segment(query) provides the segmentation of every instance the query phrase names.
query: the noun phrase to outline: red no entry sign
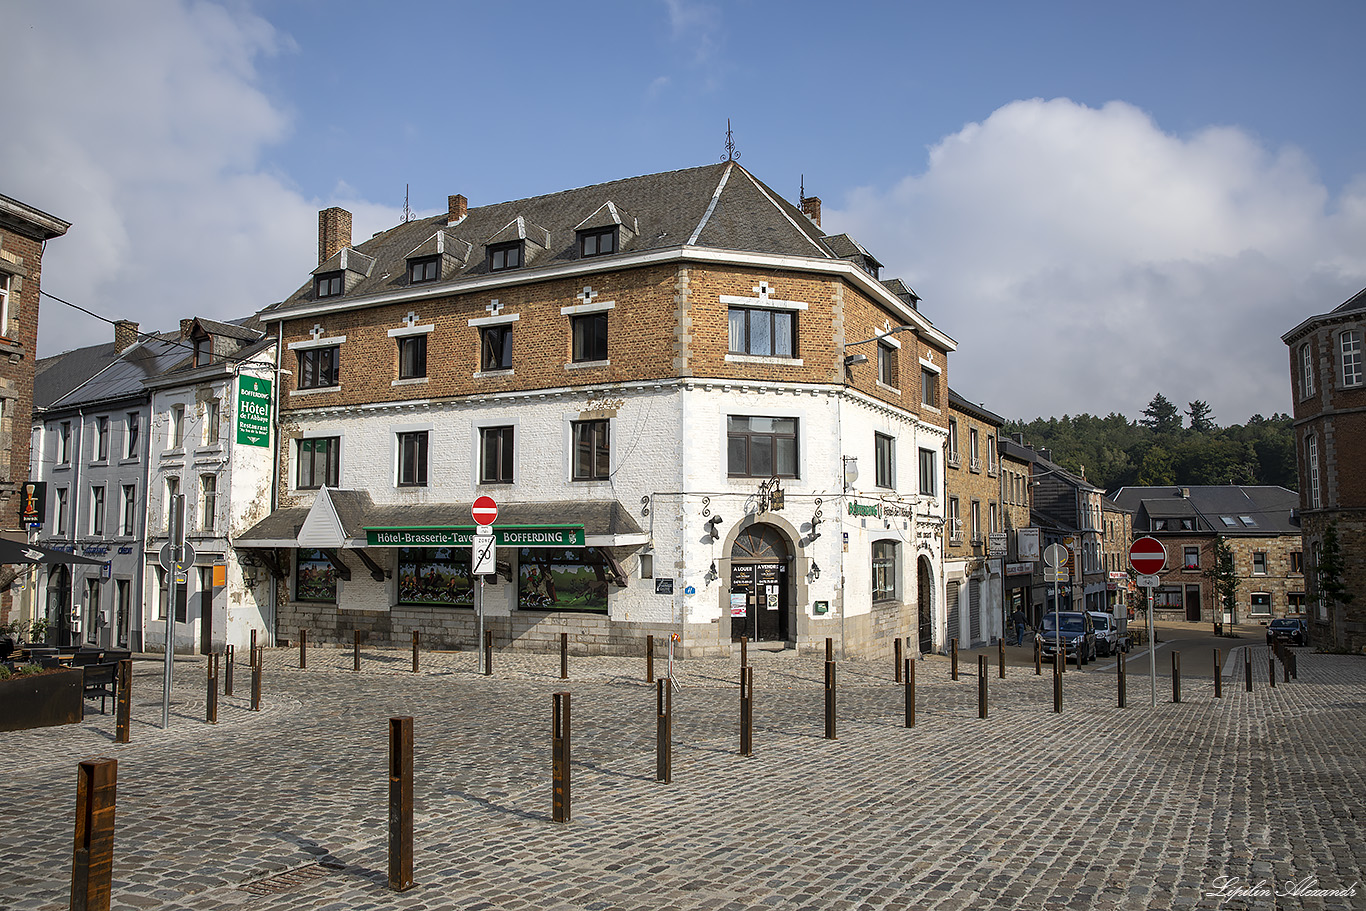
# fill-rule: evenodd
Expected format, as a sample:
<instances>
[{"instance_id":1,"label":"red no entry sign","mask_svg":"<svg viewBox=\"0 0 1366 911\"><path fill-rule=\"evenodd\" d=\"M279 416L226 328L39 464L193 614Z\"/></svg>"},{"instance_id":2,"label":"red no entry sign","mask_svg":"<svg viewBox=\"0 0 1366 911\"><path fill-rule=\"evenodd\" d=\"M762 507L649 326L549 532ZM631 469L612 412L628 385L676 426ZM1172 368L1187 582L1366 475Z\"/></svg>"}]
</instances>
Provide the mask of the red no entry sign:
<instances>
[{"instance_id":1,"label":"red no entry sign","mask_svg":"<svg viewBox=\"0 0 1366 911\"><path fill-rule=\"evenodd\" d=\"M1135 540L1131 546L1129 553L1130 563L1136 572L1146 575L1153 575L1159 573L1165 567L1166 553L1164 545L1158 540L1152 537L1144 536Z\"/></svg>"},{"instance_id":2,"label":"red no entry sign","mask_svg":"<svg viewBox=\"0 0 1366 911\"><path fill-rule=\"evenodd\" d=\"M493 498L488 496L480 496L474 502L472 508L472 516L477 525L485 526L494 524L498 511L497 505Z\"/></svg>"}]
</instances>

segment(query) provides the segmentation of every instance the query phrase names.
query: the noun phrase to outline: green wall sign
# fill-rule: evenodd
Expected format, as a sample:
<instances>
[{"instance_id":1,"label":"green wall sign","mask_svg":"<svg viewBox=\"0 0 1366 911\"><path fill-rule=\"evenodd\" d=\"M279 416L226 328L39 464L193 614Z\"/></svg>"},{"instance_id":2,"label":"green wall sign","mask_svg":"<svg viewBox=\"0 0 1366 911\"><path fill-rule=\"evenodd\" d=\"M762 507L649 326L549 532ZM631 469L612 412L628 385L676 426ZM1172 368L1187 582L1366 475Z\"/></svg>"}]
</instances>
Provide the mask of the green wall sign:
<instances>
[{"instance_id":1,"label":"green wall sign","mask_svg":"<svg viewBox=\"0 0 1366 911\"><path fill-rule=\"evenodd\" d=\"M239 379L237 402L237 425L236 440L238 444L269 447L272 401L271 380L241 375Z\"/></svg>"},{"instance_id":2,"label":"green wall sign","mask_svg":"<svg viewBox=\"0 0 1366 911\"><path fill-rule=\"evenodd\" d=\"M452 527L366 528L367 547L446 547L471 545L476 531L474 526ZM494 526L495 546L506 547L581 547L586 544L583 526Z\"/></svg>"}]
</instances>

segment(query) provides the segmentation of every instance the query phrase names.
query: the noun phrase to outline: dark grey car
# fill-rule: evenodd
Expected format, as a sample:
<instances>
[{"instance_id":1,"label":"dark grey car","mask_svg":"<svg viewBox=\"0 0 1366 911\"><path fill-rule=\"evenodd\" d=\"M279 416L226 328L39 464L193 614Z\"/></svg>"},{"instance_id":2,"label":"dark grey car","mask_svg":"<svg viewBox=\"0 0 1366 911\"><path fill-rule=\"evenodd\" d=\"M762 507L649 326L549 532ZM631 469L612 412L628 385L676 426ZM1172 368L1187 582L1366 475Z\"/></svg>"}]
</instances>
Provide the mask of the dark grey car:
<instances>
[{"instance_id":1,"label":"dark grey car","mask_svg":"<svg viewBox=\"0 0 1366 911\"><path fill-rule=\"evenodd\" d=\"M1064 611L1043 613L1039 637L1043 658L1052 659L1061 640L1065 660L1079 659L1079 663L1083 664L1097 657L1097 644L1092 618L1084 612ZM1055 617L1062 630L1060 636L1055 627Z\"/></svg>"}]
</instances>

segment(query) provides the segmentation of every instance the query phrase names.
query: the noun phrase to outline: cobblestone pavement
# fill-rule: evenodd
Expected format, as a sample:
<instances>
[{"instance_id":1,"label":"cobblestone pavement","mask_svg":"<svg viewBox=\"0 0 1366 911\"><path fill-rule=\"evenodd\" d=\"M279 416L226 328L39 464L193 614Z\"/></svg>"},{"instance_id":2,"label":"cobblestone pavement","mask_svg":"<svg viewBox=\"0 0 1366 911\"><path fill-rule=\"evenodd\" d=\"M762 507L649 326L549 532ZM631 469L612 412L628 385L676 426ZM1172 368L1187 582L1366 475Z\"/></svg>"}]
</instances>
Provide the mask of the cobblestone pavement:
<instances>
[{"instance_id":1,"label":"cobblestone pavement","mask_svg":"<svg viewBox=\"0 0 1366 911\"><path fill-rule=\"evenodd\" d=\"M990 664L990 717L978 719L975 661L952 682L946 658L917 661L917 724L904 728L904 688L893 683L891 663L839 662L839 739L824 740L821 658L750 651L756 667L754 757L738 756L738 662L694 659L677 664L673 782L655 781L655 690L644 682L644 659L572 657L569 681L560 681L558 655L497 655L492 678L477 673L474 653L427 653L415 675L407 652L367 650L358 674L349 649L313 648L302 671L294 649L265 652L263 710L250 713L248 668L237 664L234 696L222 698L216 727L204 723L204 659L178 659L170 730L161 730L161 661L136 661L132 744L114 744L114 711L75 725L6 734L5 825L0 827L0 909L56 911L68 907L77 762L94 756L119 759L112 907L119 909L358 911L366 909L881 909L1364 908L1366 893L1366 659L1299 652L1299 680L1267 687L1265 646L1250 645L1261 671L1250 694L1239 680L1215 700L1210 678L1185 678L1179 705L1164 675L1152 709L1146 677L1129 676L1129 707L1117 708L1114 669L1068 670L1062 715L1052 713L1052 678L1015 665L1001 681ZM399 894L387 888L387 718L415 716L415 888ZM551 822L550 741L551 693L572 692L573 819ZM1210 896L1224 884L1284 891L1313 878L1318 889L1355 889L1355 897Z\"/></svg>"}]
</instances>

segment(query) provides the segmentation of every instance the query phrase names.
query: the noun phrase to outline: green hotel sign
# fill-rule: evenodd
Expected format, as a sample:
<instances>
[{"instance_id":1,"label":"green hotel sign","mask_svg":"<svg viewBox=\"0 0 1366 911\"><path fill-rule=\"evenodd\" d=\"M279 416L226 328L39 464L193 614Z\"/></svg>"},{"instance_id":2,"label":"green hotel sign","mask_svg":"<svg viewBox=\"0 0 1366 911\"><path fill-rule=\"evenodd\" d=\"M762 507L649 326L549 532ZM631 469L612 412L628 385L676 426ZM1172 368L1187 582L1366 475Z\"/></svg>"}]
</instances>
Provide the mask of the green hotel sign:
<instances>
[{"instance_id":1,"label":"green hotel sign","mask_svg":"<svg viewBox=\"0 0 1366 911\"><path fill-rule=\"evenodd\" d=\"M457 527L416 527L366 528L367 547L446 547L471 545L476 531L474 526ZM585 547L583 526L494 526L495 545L501 547Z\"/></svg>"},{"instance_id":2,"label":"green hotel sign","mask_svg":"<svg viewBox=\"0 0 1366 911\"><path fill-rule=\"evenodd\" d=\"M238 444L266 447L270 445L270 431L272 404L271 380L241 375L239 380L237 403L236 440Z\"/></svg>"}]
</instances>

